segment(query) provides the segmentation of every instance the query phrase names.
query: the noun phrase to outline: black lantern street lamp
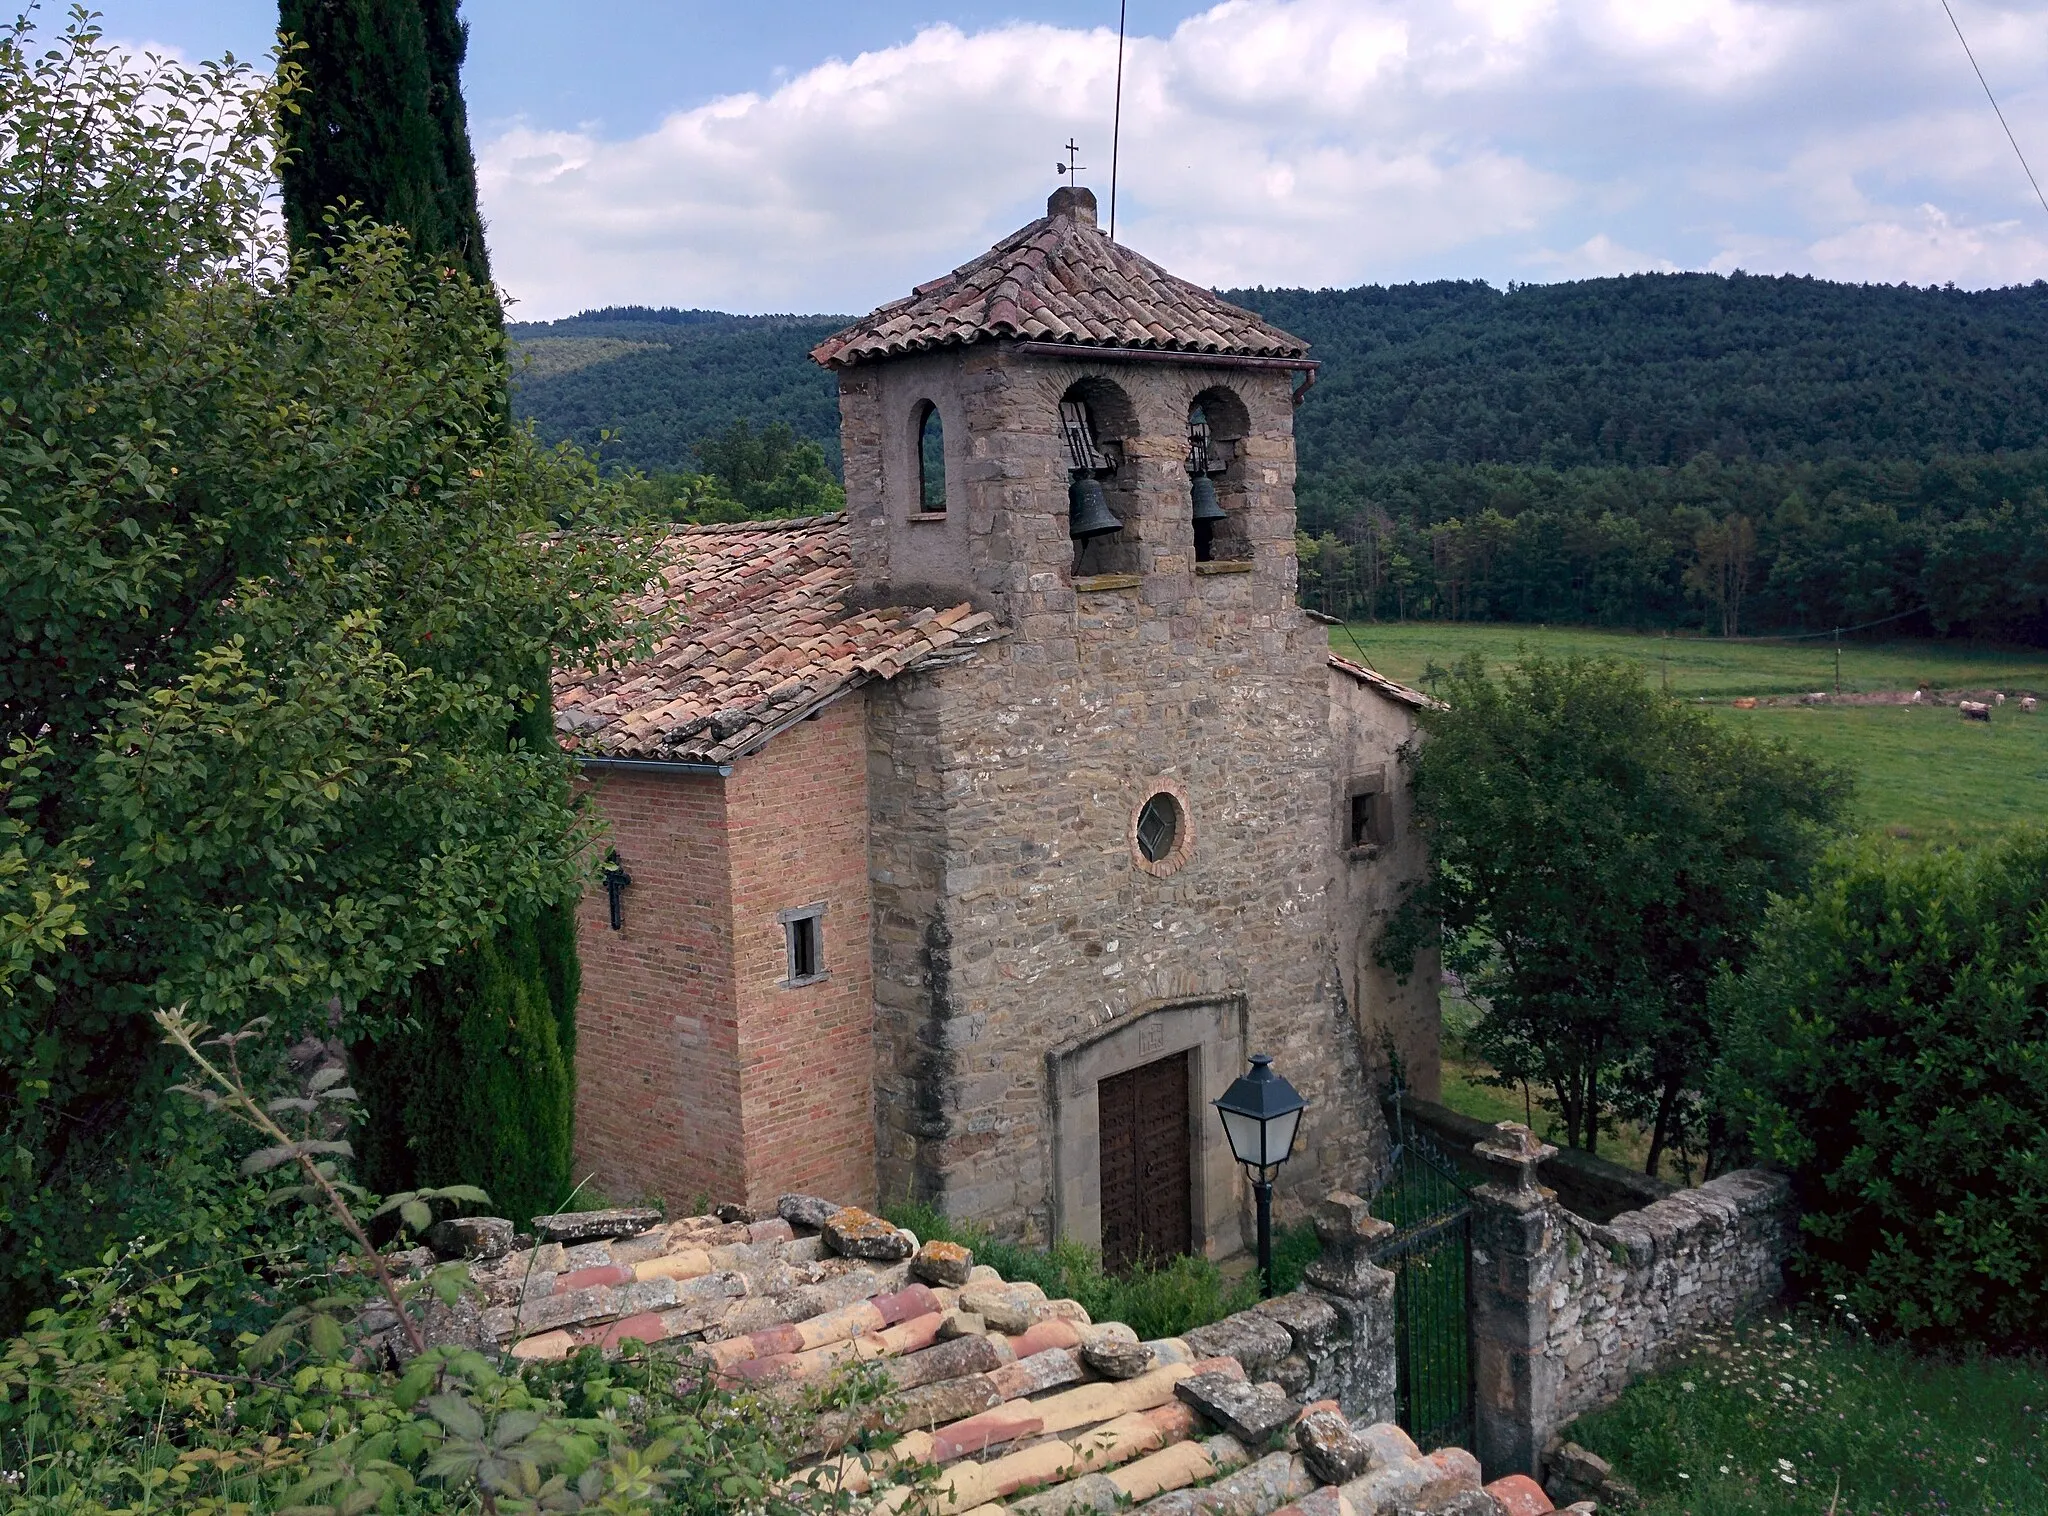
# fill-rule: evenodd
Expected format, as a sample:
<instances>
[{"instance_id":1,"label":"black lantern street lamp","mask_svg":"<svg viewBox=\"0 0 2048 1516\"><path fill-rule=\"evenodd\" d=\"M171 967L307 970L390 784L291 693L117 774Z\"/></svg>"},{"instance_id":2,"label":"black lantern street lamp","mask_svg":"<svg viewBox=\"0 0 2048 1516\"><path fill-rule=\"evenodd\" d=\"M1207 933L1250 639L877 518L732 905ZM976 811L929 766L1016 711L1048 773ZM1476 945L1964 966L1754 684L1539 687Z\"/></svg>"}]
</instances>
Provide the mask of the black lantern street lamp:
<instances>
[{"instance_id":1,"label":"black lantern street lamp","mask_svg":"<svg viewBox=\"0 0 2048 1516\"><path fill-rule=\"evenodd\" d=\"M1243 1165L1253 1184L1257 1211L1257 1256L1263 1296L1271 1296L1273 1289L1271 1253L1271 1200L1273 1176L1291 1154L1301 1117L1308 1104L1287 1081L1272 1071L1270 1056L1253 1054L1249 1071L1235 1080L1223 1096L1212 1102L1220 1114L1233 1155Z\"/></svg>"}]
</instances>

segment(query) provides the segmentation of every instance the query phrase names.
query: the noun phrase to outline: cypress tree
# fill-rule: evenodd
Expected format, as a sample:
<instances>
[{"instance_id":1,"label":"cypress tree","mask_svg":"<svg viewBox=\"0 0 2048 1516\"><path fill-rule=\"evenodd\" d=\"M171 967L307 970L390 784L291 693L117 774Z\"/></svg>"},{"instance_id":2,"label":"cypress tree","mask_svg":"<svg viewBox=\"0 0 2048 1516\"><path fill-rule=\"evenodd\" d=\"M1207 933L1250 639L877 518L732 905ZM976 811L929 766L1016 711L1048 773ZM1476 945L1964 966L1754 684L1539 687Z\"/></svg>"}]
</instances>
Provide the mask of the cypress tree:
<instances>
[{"instance_id":1,"label":"cypress tree","mask_svg":"<svg viewBox=\"0 0 2048 1516\"><path fill-rule=\"evenodd\" d=\"M280 29L303 46L294 55L306 72L298 116L289 118L289 157L282 175L287 226L294 247L317 248L326 214L337 205L354 205L374 220L406 228L422 255L462 266L479 285L489 285L490 276L460 82L468 28L457 16L458 0L280 0Z\"/></svg>"},{"instance_id":2,"label":"cypress tree","mask_svg":"<svg viewBox=\"0 0 2048 1516\"><path fill-rule=\"evenodd\" d=\"M457 1182L483 1185L503 1212L519 1220L558 1204L567 1188L573 1122L575 1009L580 981L572 903L552 901L518 911L497 935L406 985L393 1007L406 1031L355 1048L356 1078L373 1118L360 1145L366 1181L386 1191ZM458 268L485 288L491 282L459 76L468 38L457 0L280 0L280 29L302 46L294 54L306 73L283 176L287 226L295 250L318 254L327 214L334 209L407 229L420 256ZM533 749L554 741L545 671L536 676L535 701L508 737Z\"/></svg>"}]
</instances>

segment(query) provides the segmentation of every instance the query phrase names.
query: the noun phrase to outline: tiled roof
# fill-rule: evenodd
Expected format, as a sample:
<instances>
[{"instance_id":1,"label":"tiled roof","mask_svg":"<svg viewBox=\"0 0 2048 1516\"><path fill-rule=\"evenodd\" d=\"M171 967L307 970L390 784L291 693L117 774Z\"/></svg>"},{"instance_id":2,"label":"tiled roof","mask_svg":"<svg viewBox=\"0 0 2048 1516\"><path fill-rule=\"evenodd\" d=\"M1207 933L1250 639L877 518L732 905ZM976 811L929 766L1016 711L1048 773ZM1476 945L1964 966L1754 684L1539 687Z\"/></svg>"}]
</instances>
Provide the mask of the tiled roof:
<instances>
[{"instance_id":1,"label":"tiled roof","mask_svg":"<svg viewBox=\"0 0 2048 1516\"><path fill-rule=\"evenodd\" d=\"M851 1410L810 1413L789 1495L842 1491L876 1516L924 1509L970 1516L1071 1516L1131 1509L1146 1516L1367 1516L1429 1510L1500 1516L1553 1509L1528 1480L1483 1486L1477 1459L1454 1447L1426 1454L1396 1425L1347 1419L1335 1400L1296 1400L1349 1345L1349 1333L1330 1297L1303 1289L1176 1337L1142 1341L1127 1324L1094 1322L1080 1304L1001 1277L954 1243L920 1241L877 1217L810 1196L788 1195L763 1220L739 1206L667 1223L649 1209L535 1218L540 1239L511 1237L511 1222L470 1223L502 1234L468 1269L476 1292L428 1325L437 1337L528 1362L559 1360L587 1346L609 1351L632 1338L691 1373L759 1393L762 1413L863 1363L884 1394ZM382 1330L374 1350L398 1351L396 1322L373 1305ZM392 1256L410 1272L433 1266L432 1251ZM918 1478L930 1481L920 1502L908 1503ZM901 1434L876 1448L868 1433Z\"/></svg>"},{"instance_id":2,"label":"tiled roof","mask_svg":"<svg viewBox=\"0 0 2048 1516\"><path fill-rule=\"evenodd\" d=\"M1330 666L1344 673L1388 698L1416 709L1436 708L1440 703L1432 697L1392 680L1365 666L1332 653L1328 656Z\"/></svg>"},{"instance_id":3,"label":"tiled roof","mask_svg":"<svg viewBox=\"0 0 2048 1516\"><path fill-rule=\"evenodd\" d=\"M1087 191L1061 190L1051 198L1049 213L951 274L917 287L910 296L882 307L814 348L812 358L830 368L871 359L994 338L1013 338L1088 346L1157 349L1275 358L1302 358L1308 344L1200 287L1179 279L1104 235L1096 225L1093 195Z\"/></svg>"},{"instance_id":4,"label":"tiled roof","mask_svg":"<svg viewBox=\"0 0 2048 1516\"><path fill-rule=\"evenodd\" d=\"M753 751L786 726L861 682L892 677L935 655L1002 635L993 618L965 603L946 608L850 609L845 602L854 582L844 517L836 515L796 520L678 528L670 534L661 587L642 600L644 610L676 609L683 623L648 658L611 670L557 672L553 684L556 729L565 747L583 756L721 764Z\"/></svg>"}]
</instances>

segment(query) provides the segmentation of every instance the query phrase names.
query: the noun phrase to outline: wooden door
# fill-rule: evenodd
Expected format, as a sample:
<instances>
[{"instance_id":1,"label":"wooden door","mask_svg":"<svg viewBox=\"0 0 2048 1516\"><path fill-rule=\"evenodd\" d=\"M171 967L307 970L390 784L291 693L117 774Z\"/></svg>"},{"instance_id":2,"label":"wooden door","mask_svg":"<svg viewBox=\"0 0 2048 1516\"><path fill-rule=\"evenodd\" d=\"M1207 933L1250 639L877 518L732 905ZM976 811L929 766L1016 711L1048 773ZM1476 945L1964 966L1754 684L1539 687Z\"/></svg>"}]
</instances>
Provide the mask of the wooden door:
<instances>
[{"instance_id":1,"label":"wooden door","mask_svg":"<svg viewBox=\"0 0 2048 1516\"><path fill-rule=\"evenodd\" d=\"M1191 1054L1183 1052L1102 1081L1099 1085L1101 1232L1105 1262L1112 1270L1144 1258L1161 1259L1190 1252L1192 1226L1189 1083Z\"/></svg>"}]
</instances>

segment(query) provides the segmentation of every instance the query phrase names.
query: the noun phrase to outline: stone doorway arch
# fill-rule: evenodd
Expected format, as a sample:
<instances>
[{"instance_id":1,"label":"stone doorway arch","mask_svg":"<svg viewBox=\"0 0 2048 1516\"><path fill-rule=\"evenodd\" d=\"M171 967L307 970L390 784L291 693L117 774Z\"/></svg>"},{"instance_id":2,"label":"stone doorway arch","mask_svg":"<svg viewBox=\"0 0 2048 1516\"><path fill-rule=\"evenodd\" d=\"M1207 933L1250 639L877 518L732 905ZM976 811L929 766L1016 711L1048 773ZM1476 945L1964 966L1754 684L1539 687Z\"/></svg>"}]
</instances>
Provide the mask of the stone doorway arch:
<instances>
[{"instance_id":1,"label":"stone doorway arch","mask_svg":"<svg viewBox=\"0 0 2048 1516\"><path fill-rule=\"evenodd\" d=\"M1152 1002L1111 1025L1050 1050L1047 1055L1053 1166L1052 1227L1054 1236L1100 1248L1103 1241L1100 1086L1103 1081L1187 1053L1191 1242L1194 1254L1219 1260L1244 1250L1237 1169L1211 1104L1243 1069L1246 1055L1248 1008L1242 995Z\"/></svg>"}]
</instances>

